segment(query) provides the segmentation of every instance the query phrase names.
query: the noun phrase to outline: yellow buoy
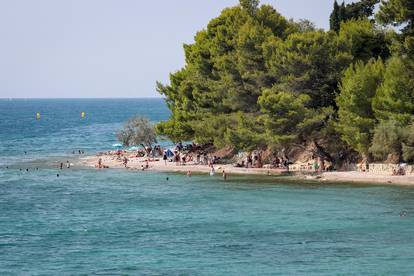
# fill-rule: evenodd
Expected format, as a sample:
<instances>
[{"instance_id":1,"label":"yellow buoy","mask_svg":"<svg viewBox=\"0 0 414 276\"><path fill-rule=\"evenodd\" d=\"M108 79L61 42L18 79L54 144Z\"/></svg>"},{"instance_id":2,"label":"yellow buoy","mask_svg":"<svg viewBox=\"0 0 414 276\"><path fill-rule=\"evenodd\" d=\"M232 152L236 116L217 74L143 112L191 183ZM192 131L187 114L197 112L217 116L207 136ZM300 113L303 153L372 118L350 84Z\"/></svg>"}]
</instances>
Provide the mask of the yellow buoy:
<instances>
[{"instance_id":1,"label":"yellow buoy","mask_svg":"<svg viewBox=\"0 0 414 276\"><path fill-rule=\"evenodd\" d=\"M84 118L85 116L85 112L81 112L81 118Z\"/></svg>"},{"instance_id":2,"label":"yellow buoy","mask_svg":"<svg viewBox=\"0 0 414 276\"><path fill-rule=\"evenodd\" d=\"M37 112L36 115L36 119L39 120L41 116L39 112Z\"/></svg>"}]
</instances>

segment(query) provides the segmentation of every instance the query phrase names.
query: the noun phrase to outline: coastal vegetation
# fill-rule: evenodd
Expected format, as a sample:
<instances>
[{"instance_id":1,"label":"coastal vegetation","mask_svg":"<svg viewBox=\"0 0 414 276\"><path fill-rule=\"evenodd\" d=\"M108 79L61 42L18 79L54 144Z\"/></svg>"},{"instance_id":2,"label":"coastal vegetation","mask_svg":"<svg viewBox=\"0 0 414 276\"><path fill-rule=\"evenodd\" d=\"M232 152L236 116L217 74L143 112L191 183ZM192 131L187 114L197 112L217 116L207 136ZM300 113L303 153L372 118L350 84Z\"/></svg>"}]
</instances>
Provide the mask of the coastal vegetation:
<instances>
[{"instance_id":1,"label":"coastal vegetation","mask_svg":"<svg viewBox=\"0 0 414 276\"><path fill-rule=\"evenodd\" d=\"M286 157L311 146L314 153L338 165L347 161L368 160L396 162L414 162L414 4L408 0L365 0L346 5L335 2L330 19L331 30L327 31L317 28L308 20L293 21L285 18L271 5L262 5L256 0L241 0L240 5L224 9L218 17L211 20L206 28L195 34L194 43L184 45L185 66L177 72L172 73L168 84L157 83L157 90L164 96L171 113L170 119L156 125L156 132L174 141L193 141L203 144L212 144L218 148L230 147L236 151L270 151L276 154L283 152ZM375 5L379 5L378 12L374 15Z\"/></svg>"},{"instance_id":2,"label":"coastal vegetation","mask_svg":"<svg viewBox=\"0 0 414 276\"><path fill-rule=\"evenodd\" d=\"M120 142L125 146L129 147L130 146L142 146L145 150L152 147L157 141L157 135L155 131L154 127L151 123L146 117L140 116L136 116L129 119L124 125L122 129L117 132L117 137Z\"/></svg>"}]
</instances>

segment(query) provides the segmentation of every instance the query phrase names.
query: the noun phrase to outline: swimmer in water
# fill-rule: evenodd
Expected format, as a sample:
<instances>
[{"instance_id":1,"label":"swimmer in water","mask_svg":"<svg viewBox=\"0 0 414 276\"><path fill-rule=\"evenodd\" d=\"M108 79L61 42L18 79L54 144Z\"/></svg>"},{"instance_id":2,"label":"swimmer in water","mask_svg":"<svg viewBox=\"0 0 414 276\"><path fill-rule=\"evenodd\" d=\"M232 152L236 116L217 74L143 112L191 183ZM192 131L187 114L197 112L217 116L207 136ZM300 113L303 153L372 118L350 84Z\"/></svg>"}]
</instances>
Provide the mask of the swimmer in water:
<instances>
[{"instance_id":1,"label":"swimmer in water","mask_svg":"<svg viewBox=\"0 0 414 276\"><path fill-rule=\"evenodd\" d=\"M407 215L407 211L403 210L405 211L401 211L399 215L401 216L399 217L406 217Z\"/></svg>"},{"instance_id":2,"label":"swimmer in water","mask_svg":"<svg viewBox=\"0 0 414 276\"><path fill-rule=\"evenodd\" d=\"M214 176L215 174L215 170L213 165L211 165L210 174L210 176Z\"/></svg>"},{"instance_id":3,"label":"swimmer in water","mask_svg":"<svg viewBox=\"0 0 414 276\"><path fill-rule=\"evenodd\" d=\"M170 180L169 179L169 177L166 177L166 181Z\"/></svg>"},{"instance_id":4,"label":"swimmer in water","mask_svg":"<svg viewBox=\"0 0 414 276\"><path fill-rule=\"evenodd\" d=\"M222 172L222 174L223 180L226 181L227 179L227 175L224 169Z\"/></svg>"},{"instance_id":5,"label":"swimmer in water","mask_svg":"<svg viewBox=\"0 0 414 276\"><path fill-rule=\"evenodd\" d=\"M187 172L187 177L191 177L192 175L192 173L189 169Z\"/></svg>"},{"instance_id":6,"label":"swimmer in water","mask_svg":"<svg viewBox=\"0 0 414 276\"><path fill-rule=\"evenodd\" d=\"M59 177L59 174L55 175L58 177Z\"/></svg>"}]
</instances>

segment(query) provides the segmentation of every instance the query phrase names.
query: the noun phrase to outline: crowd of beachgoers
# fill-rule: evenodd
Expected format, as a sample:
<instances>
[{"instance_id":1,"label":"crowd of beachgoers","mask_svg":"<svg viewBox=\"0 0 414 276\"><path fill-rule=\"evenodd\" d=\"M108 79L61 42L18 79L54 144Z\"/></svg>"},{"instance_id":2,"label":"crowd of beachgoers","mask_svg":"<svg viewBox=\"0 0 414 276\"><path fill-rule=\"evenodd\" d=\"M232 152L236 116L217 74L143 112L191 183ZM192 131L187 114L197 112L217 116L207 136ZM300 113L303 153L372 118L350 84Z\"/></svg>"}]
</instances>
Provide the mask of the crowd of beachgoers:
<instances>
[{"instance_id":1,"label":"crowd of beachgoers","mask_svg":"<svg viewBox=\"0 0 414 276\"><path fill-rule=\"evenodd\" d=\"M159 145L152 147L130 150L118 149L100 153L94 156L85 156L81 160L81 164L99 169L112 168L123 168L132 170L151 171L178 172L191 176L195 173L204 173L211 176L218 175L223 177L223 179L227 179L229 174L242 174L276 176L290 177L294 179L300 179L333 182L349 182L397 184L409 185L414 183L414 176L411 174L404 175L401 168L408 169L408 167L400 166L389 167L390 173L379 173L374 170L374 165L366 163L356 164L355 169L353 170L339 172L331 170L331 164L317 157L306 163L293 163L286 158L273 158L270 164L262 164L261 155L256 152L240 154L234 156L230 159L219 156L210 148L205 147L195 144L183 145L180 143L170 148L165 148ZM368 169L371 165L372 171ZM380 165L376 165L377 170Z\"/></svg>"}]
</instances>

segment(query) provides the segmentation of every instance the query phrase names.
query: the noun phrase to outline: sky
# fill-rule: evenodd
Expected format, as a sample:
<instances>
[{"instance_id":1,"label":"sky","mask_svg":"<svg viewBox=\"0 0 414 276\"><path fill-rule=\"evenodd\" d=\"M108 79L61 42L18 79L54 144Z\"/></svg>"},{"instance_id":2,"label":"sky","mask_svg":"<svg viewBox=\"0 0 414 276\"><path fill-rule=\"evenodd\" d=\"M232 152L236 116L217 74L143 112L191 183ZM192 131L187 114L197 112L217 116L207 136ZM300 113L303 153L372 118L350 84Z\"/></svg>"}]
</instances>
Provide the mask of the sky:
<instances>
[{"instance_id":1,"label":"sky","mask_svg":"<svg viewBox=\"0 0 414 276\"><path fill-rule=\"evenodd\" d=\"M223 8L237 5L239 0L121 0L68 0L64 1L48 0L0 0L0 98L78 98L159 97L155 89L156 80L167 84L169 73L179 70L184 64L183 43L191 43L196 32L204 28L211 19L219 15ZM315 23L317 27L327 29L334 0L262 0L261 3L272 4L284 17L296 19L308 19Z\"/></svg>"}]
</instances>

